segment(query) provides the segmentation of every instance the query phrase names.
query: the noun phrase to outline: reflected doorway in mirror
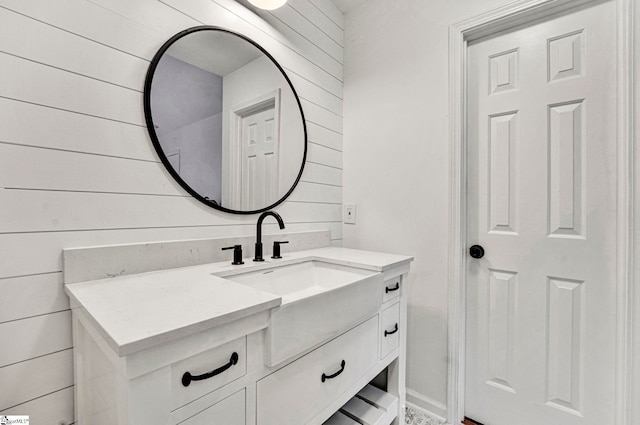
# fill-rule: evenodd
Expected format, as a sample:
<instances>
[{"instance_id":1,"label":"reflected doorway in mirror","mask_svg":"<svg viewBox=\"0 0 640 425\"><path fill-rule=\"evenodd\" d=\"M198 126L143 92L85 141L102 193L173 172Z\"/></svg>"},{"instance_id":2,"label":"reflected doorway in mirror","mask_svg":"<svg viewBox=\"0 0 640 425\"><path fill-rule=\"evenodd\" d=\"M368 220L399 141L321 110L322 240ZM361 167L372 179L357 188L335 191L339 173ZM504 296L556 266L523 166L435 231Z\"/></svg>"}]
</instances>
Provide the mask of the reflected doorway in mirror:
<instances>
[{"instance_id":1,"label":"reflected doorway in mirror","mask_svg":"<svg viewBox=\"0 0 640 425\"><path fill-rule=\"evenodd\" d=\"M258 44L244 36L225 29L208 26L189 28L175 35L164 44L152 60L145 83L144 100L145 117L149 134L160 159L170 174L188 193L207 205L222 211L240 214L253 214L271 209L285 200L291 193L301 178L307 151L307 130L300 100L288 76L272 56Z\"/></svg>"},{"instance_id":2,"label":"reflected doorway in mirror","mask_svg":"<svg viewBox=\"0 0 640 425\"><path fill-rule=\"evenodd\" d=\"M229 185L228 199L224 198L225 192L223 191L223 204L235 209L246 210L252 210L257 208L261 205L269 205L278 200L279 153L280 127L280 89L272 92L232 108L231 118L232 122L230 140L229 159L224 158L226 151L223 147L223 160L232 167L227 174Z\"/></svg>"}]
</instances>

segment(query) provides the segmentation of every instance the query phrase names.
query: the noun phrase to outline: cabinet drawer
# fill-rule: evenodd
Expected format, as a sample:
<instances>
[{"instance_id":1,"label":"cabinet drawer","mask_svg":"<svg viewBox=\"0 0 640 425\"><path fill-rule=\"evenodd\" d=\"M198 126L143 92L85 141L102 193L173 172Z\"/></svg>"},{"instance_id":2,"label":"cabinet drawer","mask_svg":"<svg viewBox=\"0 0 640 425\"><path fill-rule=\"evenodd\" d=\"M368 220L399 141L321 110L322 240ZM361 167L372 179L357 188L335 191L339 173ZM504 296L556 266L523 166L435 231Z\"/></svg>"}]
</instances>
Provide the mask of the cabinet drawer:
<instances>
[{"instance_id":1,"label":"cabinet drawer","mask_svg":"<svg viewBox=\"0 0 640 425\"><path fill-rule=\"evenodd\" d=\"M380 337L381 345L380 358L383 358L399 345L399 336L401 331L400 314L400 304L396 303L382 312L380 316L380 320L381 324L380 329Z\"/></svg>"},{"instance_id":2,"label":"cabinet drawer","mask_svg":"<svg viewBox=\"0 0 640 425\"><path fill-rule=\"evenodd\" d=\"M184 421L179 425L245 425L245 391L244 389L236 393Z\"/></svg>"},{"instance_id":3,"label":"cabinet drawer","mask_svg":"<svg viewBox=\"0 0 640 425\"><path fill-rule=\"evenodd\" d=\"M383 287L383 303L387 302L393 299L398 298L402 289L402 277L400 276L394 277L396 278L385 280Z\"/></svg>"},{"instance_id":4,"label":"cabinet drawer","mask_svg":"<svg viewBox=\"0 0 640 425\"><path fill-rule=\"evenodd\" d=\"M241 377L246 374L246 338L243 337L173 364L172 369L171 387L172 397L172 411L184 405ZM194 377L210 374L217 370L217 374L206 379L191 381L187 387L183 383L183 376L188 372ZM234 365L232 361L232 357L236 359Z\"/></svg>"},{"instance_id":5,"label":"cabinet drawer","mask_svg":"<svg viewBox=\"0 0 640 425\"><path fill-rule=\"evenodd\" d=\"M325 407L330 402L345 391L369 370L377 362L378 316L375 316L355 328L331 341L312 352L261 380L257 385L257 425L298 425L305 424Z\"/></svg>"}]
</instances>

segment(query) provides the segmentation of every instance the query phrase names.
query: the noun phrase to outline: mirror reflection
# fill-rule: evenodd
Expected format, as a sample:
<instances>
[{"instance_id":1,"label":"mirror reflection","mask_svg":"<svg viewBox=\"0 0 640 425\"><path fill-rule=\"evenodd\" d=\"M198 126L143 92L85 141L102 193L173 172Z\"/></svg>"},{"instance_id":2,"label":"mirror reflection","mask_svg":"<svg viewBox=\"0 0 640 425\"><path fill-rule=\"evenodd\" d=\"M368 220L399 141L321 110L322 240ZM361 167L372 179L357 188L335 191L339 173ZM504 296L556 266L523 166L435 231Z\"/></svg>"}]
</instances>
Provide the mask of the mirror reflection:
<instances>
[{"instance_id":1,"label":"mirror reflection","mask_svg":"<svg viewBox=\"0 0 640 425\"><path fill-rule=\"evenodd\" d=\"M151 138L164 164L180 184L198 199L215 208L236 213L251 213L266 210L283 201L294 188L301 174L306 154L306 130L299 100L286 74L270 55L251 40L237 34L214 27L196 27L176 35L163 46L152 62L145 86L145 114Z\"/></svg>"}]
</instances>

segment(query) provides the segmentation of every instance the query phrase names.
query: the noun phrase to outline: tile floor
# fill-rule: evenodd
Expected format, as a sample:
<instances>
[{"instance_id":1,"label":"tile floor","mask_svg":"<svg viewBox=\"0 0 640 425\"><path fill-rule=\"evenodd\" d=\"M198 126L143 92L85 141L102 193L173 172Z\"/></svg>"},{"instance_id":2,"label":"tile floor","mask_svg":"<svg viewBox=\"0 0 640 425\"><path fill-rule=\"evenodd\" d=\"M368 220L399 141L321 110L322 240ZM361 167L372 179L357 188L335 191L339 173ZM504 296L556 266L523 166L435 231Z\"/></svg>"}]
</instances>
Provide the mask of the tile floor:
<instances>
[{"instance_id":1,"label":"tile floor","mask_svg":"<svg viewBox=\"0 0 640 425\"><path fill-rule=\"evenodd\" d=\"M428 416L426 414L415 408L406 406L405 411L405 425L444 425L444 423Z\"/></svg>"}]
</instances>

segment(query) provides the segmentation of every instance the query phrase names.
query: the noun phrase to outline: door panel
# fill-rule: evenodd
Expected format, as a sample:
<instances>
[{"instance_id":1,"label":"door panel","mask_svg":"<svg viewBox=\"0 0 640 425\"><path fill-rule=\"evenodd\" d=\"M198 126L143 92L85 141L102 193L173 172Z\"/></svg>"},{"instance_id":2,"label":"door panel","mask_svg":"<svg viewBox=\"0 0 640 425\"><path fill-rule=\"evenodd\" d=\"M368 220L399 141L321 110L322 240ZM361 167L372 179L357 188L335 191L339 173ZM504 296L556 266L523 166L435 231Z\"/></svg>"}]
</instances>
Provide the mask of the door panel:
<instances>
[{"instance_id":1,"label":"door panel","mask_svg":"<svg viewBox=\"0 0 640 425\"><path fill-rule=\"evenodd\" d=\"M258 209L262 206L269 205L277 201L278 185L278 166L277 159L278 140L277 127L275 121L275 106L268 108L244 117L242 125L242 161L243 185L242 202L241 209L248 210Z\"/></svg>"},{"instance_id":2,"label":"door panel","mask_svg":"<svg viewBox=\"0 0 640 425\"><path fill-rule=\"evenodd\" d=\"M614 416L616 303L616 135L615 2L611 1L579 8L470 43L468 51L467 226L468 246L479 244L485 248L484 258L467 260L467 317L465 415L487 425L591 425L611 423Z\"/></svg>"}]
</instances>

